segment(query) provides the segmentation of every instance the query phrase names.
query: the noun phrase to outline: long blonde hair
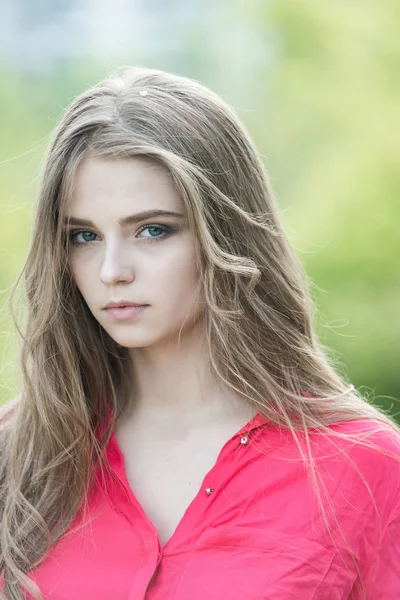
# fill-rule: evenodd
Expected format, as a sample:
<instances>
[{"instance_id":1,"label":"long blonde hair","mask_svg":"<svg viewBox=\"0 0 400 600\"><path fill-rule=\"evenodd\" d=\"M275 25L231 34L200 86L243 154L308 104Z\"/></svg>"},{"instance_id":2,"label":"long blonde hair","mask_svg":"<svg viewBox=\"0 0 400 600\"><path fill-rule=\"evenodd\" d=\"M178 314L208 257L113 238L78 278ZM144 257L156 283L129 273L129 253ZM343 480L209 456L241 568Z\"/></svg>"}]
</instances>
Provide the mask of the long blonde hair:
<instances>
[{"instance_id":1,"label":"long blonde hair","mask_svg":"<svg viewBox=\"0 0 400 600\"><path fill-rule=\"evenodd\" d=\"M23 276L27 312L19 360L22 394L3 408L0 429L0 569L4 574L5 598L21 600L20 584L38 600L43 597L26 572L38 565L69 526L85 500L97 466L103 466L104 450L116 420L132 400L132 369L127 349L117 344L96 321L70 277L68 266L68 246L62 224L65 208L78 166L84 155L119 157L145 156L168 168L184 201L196 244L198 266L206 303L204 323L213 375L274 423L291 431L296 440L312 427L327 435L342 435L329 429L330 424L362 418L368 419L375 428L385 427L400 433L400 428L391 417L369 403L337 372L315 334L312 318L315 309L310 298L307 277L281 226L277 207L263 164L249 136L231 108L219 96L193 80L157 70L136 67L108 77L76 98L64 113L54 133L45 160L30 247L26 263L12 290L11 301ZM306 452L297 444L315 484L316 480L310 447ZM109 423L100 437L96 433L103 423Z\"/></svg>"}]
</instances>

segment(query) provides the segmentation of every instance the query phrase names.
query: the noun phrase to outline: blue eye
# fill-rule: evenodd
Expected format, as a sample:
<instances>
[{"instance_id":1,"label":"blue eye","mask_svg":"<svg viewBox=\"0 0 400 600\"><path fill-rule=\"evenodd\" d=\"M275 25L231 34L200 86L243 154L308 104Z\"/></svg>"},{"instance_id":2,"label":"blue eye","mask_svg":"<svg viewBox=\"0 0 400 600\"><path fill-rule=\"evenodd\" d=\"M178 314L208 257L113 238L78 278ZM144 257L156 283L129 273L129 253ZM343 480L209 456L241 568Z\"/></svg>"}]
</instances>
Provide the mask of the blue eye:
<instances>
[{"instance_id":1,"label":"blue eye","mask_svg":"<svg viewBox=\"0 0 400 600\"><path fill-rule=\"evenodd\" d=\"M94 241L93 239L89 240L85 240L84 242L80 242L76 241L76 237L81 234L83 234L96 235L92 232L87 230L73 230L68 234L68 238L70 242L74 245L86 245L91 243Z\"/></svg>"},{"instance_id":2,"label":"blue eye","mask_svg":"<svg viewBox=\"0 0 400 600\"><path fill-rule=\"evenodd\" d=\"M154 236L152 235L143 238L145 242L161 241L163 239L174 233L174 229L169 226L158 224L152 224L141 227L138 232L139 233L146 230L161 230L161 235ZM81 235L86 237L87 235L96 237L95 233L88 230L79 229L81 230L72 230L68 235L68 239L72 245L79 246L87 246L95 241L95 239L86 239L83 236L83 241L77 241L77 236Z\"/></svg>"},{"instance_id":3,"label":"blue eye","mask_svg":"<svg viewBox=\"0 0 400 600\"><path fill-rule=\"evenodd\" d=\"M162 231L163 235L155 237L152 236L144 238L146 242L149 241L157 241L164 238L165 237L169 234L171 233L172 229L169 227L161 225L159 225L153 224L155 225L146 226L139 230L139 232L141 232L147 230L152 230L157 229Z\"/></svg>"}]
</instances>

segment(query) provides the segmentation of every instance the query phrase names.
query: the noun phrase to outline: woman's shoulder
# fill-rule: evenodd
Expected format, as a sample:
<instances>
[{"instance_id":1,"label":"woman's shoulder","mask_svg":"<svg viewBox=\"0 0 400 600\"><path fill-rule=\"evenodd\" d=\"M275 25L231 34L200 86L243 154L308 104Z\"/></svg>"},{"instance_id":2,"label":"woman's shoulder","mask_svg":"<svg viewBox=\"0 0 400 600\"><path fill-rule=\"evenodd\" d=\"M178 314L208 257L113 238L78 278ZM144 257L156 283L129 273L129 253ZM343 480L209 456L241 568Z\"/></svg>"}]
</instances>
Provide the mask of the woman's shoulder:
<instances>
[{"instance_id":1,"label":"woman's shoulder","mask_svg":"<svg viewBox=\"0 0 400 600\"><path fill-rule=\"evenodd\" d=\"M8 401L0 406L0 426L5 425L11 421L13 416L18 408L22 398L22 394L19 394L18 396Z\"/></svg>"},{"instance_id":2,"label":"woman's shoulder","mask_svg":"<svg viewBox=\"0 0 400 600\"><path fill-rule=\"evenodd\" d=\"M351 419L353 420L339 422L329 425L329 429L335 434L338 434L335 439L342 437L345 446L349 449L353 448L360 451L371 452L375 451L378 455L388 455L400 462L400 426L396 424L391 425L385 421L381 421L376 419L363 418Z\"/></svg>"},{"instance_id":3,"label":"woman's shoulder","mask_svg":"<svg viewBox=\"0 0 400 600\"><path fill-rule=\"evenodd\" d=\"M315 445L318 449L317 454L326 460L327 470L335 469L337 479L340 483L339 487L349 493L365 495L367 489L367 485L377 506L387 522L395 518L400 518L400 434L396 427L382 421L364 418L359 418L330 425L329 429L338 434L321 439ZM370 497L370 492L365 497Z\"/></svg>"}]
</instances>

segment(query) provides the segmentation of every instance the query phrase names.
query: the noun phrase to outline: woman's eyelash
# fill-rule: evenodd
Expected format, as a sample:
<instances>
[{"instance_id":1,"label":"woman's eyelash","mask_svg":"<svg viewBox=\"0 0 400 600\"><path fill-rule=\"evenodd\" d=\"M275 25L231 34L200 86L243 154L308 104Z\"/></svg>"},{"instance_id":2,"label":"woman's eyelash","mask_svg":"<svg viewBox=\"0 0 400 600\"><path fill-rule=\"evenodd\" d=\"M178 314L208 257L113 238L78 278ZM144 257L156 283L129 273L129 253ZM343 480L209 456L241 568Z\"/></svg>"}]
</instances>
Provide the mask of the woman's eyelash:
<instances>
[{"instance_id":1,"label":"woman's eyelash","mask_svg":"<svg viewBox=\"0 0 400 600\"><path fill-rule=\"evenodd\" d=\"M156 237L144 237L145 242L155 242L159 241L163 239L174 232L173 228L169 226L160 224L151 224L140 227L138 234L147 229L155 228L158 229L162 229L163 235ZM81 242L76 242L76 236L83 233L90 233L95 234L89 230L85 229L75 229L70 231L68 235L68 239L73 245L80 246L86 246L92 244L96 240L92 240Z\"/></svg>"}]
</instances>

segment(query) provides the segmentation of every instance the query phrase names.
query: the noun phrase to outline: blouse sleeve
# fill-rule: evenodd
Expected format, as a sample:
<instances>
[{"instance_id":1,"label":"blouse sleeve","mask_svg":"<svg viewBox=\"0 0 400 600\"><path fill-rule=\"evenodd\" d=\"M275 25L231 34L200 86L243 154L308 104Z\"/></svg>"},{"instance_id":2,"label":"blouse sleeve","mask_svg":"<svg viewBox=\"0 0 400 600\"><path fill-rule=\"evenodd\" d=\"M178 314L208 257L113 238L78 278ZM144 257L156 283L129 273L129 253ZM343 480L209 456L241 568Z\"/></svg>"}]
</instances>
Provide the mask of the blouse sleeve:
<instances>
[{"instance_id":1,"label":"blouse sleeve","mask_svg":"<svg viewBox=\"0 0 400 600\"><path fill-rule=\"evenodd\" d=\"M374 554L374 560L369 566L365 575L366 598L369 600L387 600L400 598L400 501L397 508L383 533L380 545Z\"/></svg>"}]
</instances>

